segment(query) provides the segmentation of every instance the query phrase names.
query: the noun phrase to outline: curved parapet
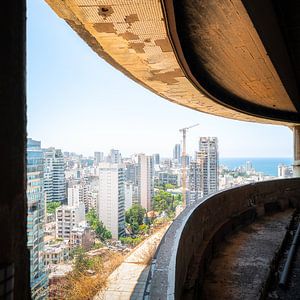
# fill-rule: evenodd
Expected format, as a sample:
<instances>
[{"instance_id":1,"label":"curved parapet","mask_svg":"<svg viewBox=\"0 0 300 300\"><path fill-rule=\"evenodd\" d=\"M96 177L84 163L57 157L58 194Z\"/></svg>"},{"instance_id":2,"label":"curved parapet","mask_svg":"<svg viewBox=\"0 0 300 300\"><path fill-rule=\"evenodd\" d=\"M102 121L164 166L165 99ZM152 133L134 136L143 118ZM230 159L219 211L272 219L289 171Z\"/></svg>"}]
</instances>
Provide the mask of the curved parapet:
<instances>
[{"instance_id":1,"label":"curved parapet","mask_svg":"<svg viewBox=\"0 0 300 300\"><path fill-rule=\"evenodd\" d=\"M226 235L240 226L253 222L256 216L260 216L272 209L284 209L290 206L297 206L300 201L300 178L294 178L292 179L286 179L267 181L243 186L223 191L210 196L184 210L172 224L162 240L152 263L147 285L145 292L145 298L152 299L184 299L185 292L202 283L204 271L209 264L215 247Z\"/></svg>"}]
</instances>

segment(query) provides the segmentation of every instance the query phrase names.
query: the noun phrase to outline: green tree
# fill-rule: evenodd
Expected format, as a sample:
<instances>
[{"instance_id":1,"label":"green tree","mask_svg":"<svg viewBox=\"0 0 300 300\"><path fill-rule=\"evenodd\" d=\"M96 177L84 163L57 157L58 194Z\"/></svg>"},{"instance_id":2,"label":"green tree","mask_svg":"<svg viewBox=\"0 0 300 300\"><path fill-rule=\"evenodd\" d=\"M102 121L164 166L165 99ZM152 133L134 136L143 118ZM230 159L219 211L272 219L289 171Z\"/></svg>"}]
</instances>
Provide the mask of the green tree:
<instances>
[{"instance_id":1,"label":"green tree","mask_svg":"<svg viewBox=\"0 0 300 300\"><path fill-rule=\"evenodd\" d=\"M153 202L153 206L155 211L161 214L162 212L166 212L169 217L173 217L174 215L175 210L178 205L182 204L182 197L181 195L177 195L175 196L170 193L163 190L159 190L154 197Z\"/></svg>"},{"instance_id":2,"label":"green tree","mask_svg":"<svg viewBox=\"0 0 300 300\"><path fill-rule=\"evenodd\" d=\"M60 207L61 206L61 202L57 201L57 202L55 201L53 202L48 202L47 205L47 213L55 213L56 208Z\"/></svg>"},{"instance_id":3,"label":"green tree","mask_svg":"<svg viewBox=\"0 0 300 300\"><path fill-rule=\"evenodd\" d=\"M174 199L171 193L167 192L163 190L159 190L154 197L153 206L155 211L159 212L157 213L167 212L171 210L173 210L173 203Z\"/></svg>"},{"instance_id":4,"label":"green tree","mask_svg":"<svg viewBox=\"0 0 300 300\"><path fill-rule=\"evenodd\" d=\"M79 247L77 247L73 254L75 258L74 267L75 272L81 272L86 270L90 268L91 264L91 263L85 252L83 248Z\"/></svg>"},{"instance_id":5,"label":"green tree","mask_svg":"<svg viewBox=\"0 0 300 300\"><path fill-rule=\"evenodd\" d=\"M164 186L164 190L170 189L174 189L176 187L174 185L170 184L165 184Z\"/></svg>"},{"instance_id":6,"label":"green tree","mask_svg":"<svg viewBox=\"0 0 300 300\"><path fill-rule=\"evenodd\" d=\"M125 212L125 220L130 226L133 233L135 234L139 232L139 226L143 224L144 217L146 213L146 210L139 204L134 204L132 207Z\"/></svg>"},{"instance_id":7,"label":"green tree","mask_svg":"<svg viewBox=\"0 0 300 300\"><path fill-rule=\"evenodd\" d=\"M102 221L99 220L96 212L95 209L91 209L86 215L86 218L89 223L91 227L95 232L97 237L101 240L104 241L112 238L112 234L111 233L105 226Z\"/></svg>"}]
</instances>

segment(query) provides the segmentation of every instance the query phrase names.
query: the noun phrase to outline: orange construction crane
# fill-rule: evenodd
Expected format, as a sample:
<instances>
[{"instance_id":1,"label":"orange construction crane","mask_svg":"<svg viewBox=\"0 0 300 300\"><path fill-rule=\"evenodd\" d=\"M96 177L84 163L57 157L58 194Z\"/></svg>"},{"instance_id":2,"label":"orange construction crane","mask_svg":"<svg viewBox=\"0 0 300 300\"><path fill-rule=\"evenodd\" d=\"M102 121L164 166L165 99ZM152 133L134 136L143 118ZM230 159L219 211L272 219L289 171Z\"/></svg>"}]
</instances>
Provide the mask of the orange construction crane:
<instances>
[{"instance_id":1,"label":"orange construction crane","mask_svg":"<svg viewBox=\"0 0 300 300\"><path fill-rule=\"evenodd\" d=\"M187 176L186 161L186 134L187 130L188 130L199 125L200 124L196 124L185 128L183 128L178 131L182 132L183 136L183 140L182 159L182 190L183 204L183 208L187 207L186 206L186 180Z\"/></svg>"}]
</instances>

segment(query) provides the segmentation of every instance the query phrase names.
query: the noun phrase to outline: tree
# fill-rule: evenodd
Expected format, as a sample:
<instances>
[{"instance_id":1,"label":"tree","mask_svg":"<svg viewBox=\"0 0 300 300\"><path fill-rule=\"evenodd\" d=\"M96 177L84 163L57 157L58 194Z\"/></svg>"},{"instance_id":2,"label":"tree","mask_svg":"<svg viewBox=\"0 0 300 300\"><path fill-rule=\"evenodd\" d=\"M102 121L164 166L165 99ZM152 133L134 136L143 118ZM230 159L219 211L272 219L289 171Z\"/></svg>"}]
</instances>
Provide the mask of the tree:
<instances>
[{"instance_id":1,"label":"tree","mask_svg":"<svg viewBox=\"0 0 300 300\"><path fill-rule=\"evenodd\" d=\"M61 206L61 202L57 201L55 203L55 201L53 202L48 202L47 205L47 213L55 213L56 209Z\"/></svg>"},{"instance_id":2,"label":"tree","mask_svg":"<svg viewBox=\"0 0 300 300\"><path fill-rule=\"evenodd\" d=\"M139 226L143 224L144 217L146 213L146 209L145 209L139 204L134 204L132 207L125 212L125 221L130 225L131 229L134 234L139 232Z\"/></svg>"},{"instance_id":3,"label":"tree","mask_svg":"<svg viewBox=\"0 0 300 300\"><path fill-rule=\"evenodd\" d=\"M105 226L102 221L99 220L96 212L95 209L91 209L86 215L86 218L89 223L91 227L95 232L97 237L101 240L104 241L112 238L112 234L111 233Z\"/></svg>"},{"instance_id":4,"label":"tree","mask_svg":"<svg viewBox=\"0 0 300 300\"><path fill-rule=\"evenodd\" d=\"M162 212L166 212L169 217L173 217L174 215L175 210L178 205L182 204L182 197L181 195L177 195L175 196L170 193L163 190L159 190L154 197L153 202L153 204L154 210L161 214Z\"/></svg>"},{"instance_id":5,"label":"tree","mask_svg":"<svg viewBox=\"0 0 300 300\"><path fill-rule=\"evenodd\" d=\"M167 212L171 210L173 210L173 197L171 193L162 190L158 190L160 191L154 196L153 203L154 210L158 212L158 213Z\"/></svg>"}]
</instances>

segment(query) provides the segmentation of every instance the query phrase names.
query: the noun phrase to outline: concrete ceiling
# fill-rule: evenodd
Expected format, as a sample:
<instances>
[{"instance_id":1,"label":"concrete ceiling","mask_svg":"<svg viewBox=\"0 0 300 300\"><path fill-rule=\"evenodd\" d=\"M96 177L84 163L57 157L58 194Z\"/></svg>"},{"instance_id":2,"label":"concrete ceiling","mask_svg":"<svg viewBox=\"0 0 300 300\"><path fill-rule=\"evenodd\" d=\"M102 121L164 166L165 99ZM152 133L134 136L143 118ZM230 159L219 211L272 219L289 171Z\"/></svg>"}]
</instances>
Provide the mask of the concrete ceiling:
<instances>
[{"instance_id":1,"label":"concrete ceiling","mask_svg":"<svg viewBox=\"0 0 300 300\"><path fill-rule=\"evenodd\" d=\"M281 22L286 16L278 16L280 1L275 6L269 1L255 0L251 1L231 0L184 0L178 1L162 0L46 0L53 10L71 26L91 48L109 63L140 84L166 99L175 103L203 112L232 119L292 126L300 123L300 107L298 86L289 49L293 40L286 42L288 34L284 35ZM287 25L292 27L294 23Z\"/></svg>"}]
</instances>

